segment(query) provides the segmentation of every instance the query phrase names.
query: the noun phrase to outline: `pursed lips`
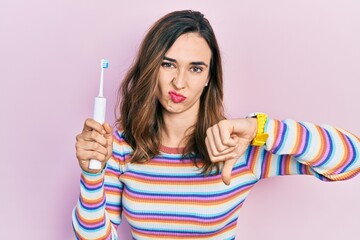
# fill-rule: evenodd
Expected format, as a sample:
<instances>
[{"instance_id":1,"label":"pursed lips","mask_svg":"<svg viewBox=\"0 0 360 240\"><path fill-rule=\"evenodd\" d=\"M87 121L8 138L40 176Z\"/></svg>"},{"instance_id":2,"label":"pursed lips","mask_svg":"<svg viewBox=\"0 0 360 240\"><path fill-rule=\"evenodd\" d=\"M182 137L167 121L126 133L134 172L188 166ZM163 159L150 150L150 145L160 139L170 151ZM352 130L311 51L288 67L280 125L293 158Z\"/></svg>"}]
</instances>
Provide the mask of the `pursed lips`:
<instances>
[{"instance_id":1,"label":"pursed lips","mask_svg":"<svg viewBox=\"0 0 360 240\"><path fill-rule=\"evenodd\" d=\"M174 91L169 91L170 98L171 98L174 103L178 103L182 102L187 98L181 94L178 93Z\"/></svg>"}]
</instances>

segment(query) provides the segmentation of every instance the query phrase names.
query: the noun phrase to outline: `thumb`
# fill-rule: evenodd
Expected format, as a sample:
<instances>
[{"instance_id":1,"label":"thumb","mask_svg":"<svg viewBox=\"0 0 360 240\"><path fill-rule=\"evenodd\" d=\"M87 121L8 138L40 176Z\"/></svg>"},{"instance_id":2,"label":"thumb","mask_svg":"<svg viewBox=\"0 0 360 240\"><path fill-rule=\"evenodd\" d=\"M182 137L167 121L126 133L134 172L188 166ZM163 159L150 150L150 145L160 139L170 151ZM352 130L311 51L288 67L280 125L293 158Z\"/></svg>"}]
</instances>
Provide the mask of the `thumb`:
<instances>
[{"instance_id":1,"label":"thumb","mask_svg":"<svg viewBox=\"0 0 360 240\"><path fill-rule=\"evenodd\" d=\"M225 184L228 185L232 182L231 181L232 170L235 164L237 159L235 158L236 159L226 160L224 163L222 170L222 179Z\"/></svg>"},{"instance_id":2,"label":"thumb","mask_svg":"<svg viewBox=\"0 0 360 240\"><path fill-rule=\"evenodd\" d=\"M224 161L224 164L222 170L222 178L223 182L227 185L230 185L231 181L232 170L238 158L244 154L249 144L248 143L240 142L237 151L238 152L236 157L232 159Z\"/></svg>"},{"instance_id":3,"label":"thumb","mask_svg":"<svg viewBox=\"0 0 360 240\"><path fill-rule=\"evenodd\" d=\"M110 146L111 146L113 142L113 130L109 123L107 123L107 122L103 124L104 129L106 133L104 136L106 139L109 147Z\"/></svg>"},{"instance_id":4,"label":"thumb","mask_svg":"<svg viewBox=\"0 0 360 240\"><path fill-rule=\"evenodd\" d=\"M103 125L104 129L107 135L108 134L112 134L113 129L112 128L109 123L105 122Z\"/></svg>"},{"instance_id":5,"label":"thumb","mask_svg":"<svg viewBox=\"0 0 360 240\"><path fill-rule=\"evenodd\" d=\"M238 139L239 139L237 135L233 134L231 134L224 142L224 144L230 147L236 147L238 144Z\"/></svg>"}]
</instances>

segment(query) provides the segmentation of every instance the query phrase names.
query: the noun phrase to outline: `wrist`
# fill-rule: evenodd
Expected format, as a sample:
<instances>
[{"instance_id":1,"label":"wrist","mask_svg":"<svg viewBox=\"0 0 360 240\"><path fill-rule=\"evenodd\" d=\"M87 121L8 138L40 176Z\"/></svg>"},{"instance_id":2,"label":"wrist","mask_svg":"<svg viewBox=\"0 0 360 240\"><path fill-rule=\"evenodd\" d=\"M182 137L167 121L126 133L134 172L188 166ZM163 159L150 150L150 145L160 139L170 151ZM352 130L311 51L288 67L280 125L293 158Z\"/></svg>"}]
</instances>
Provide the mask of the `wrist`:
<instances>
[{"instance_id":1,"label":"wrist","mask_svg":"<svg viewBox=\"0 0 360 240\"><path fill-rule=\"evenodd\" d=\"M267 138L268 140L269 135L266 133L265 132L265 127L267 120L268 119L266 114L262 113L253 113L247 116L247 118L253 119L255 122L256 120L256 130L253 138L252 139L251 145L256 146L261 146L265 145Z\"/></svg>"},{"instance_id":2,"label":"wrist","mask_svg":"<svg viewBox=\"0 0 360 240\"><path fill-rule=\"evenodd\" d=\"M255 137L256 137L258 128L258 123L256 118L247 118L247 120L248 120L251 127L250 127L252 130L251 140L252 142Z\"/></svg>"},{"instance_id":3,"label":"wrist","mask_svg":"<svg viewBox=\"0 0 360 240\"><path fill-rule=\"evenodd\" d=\"M100 176L104 175L106 167L107 167L107 161L106 163L102 163L102 168L100 169L95 169L97 170L81 167L82 173L87 176L92 176L92 177L96 176Z\"/></svg>"}]
</instances>

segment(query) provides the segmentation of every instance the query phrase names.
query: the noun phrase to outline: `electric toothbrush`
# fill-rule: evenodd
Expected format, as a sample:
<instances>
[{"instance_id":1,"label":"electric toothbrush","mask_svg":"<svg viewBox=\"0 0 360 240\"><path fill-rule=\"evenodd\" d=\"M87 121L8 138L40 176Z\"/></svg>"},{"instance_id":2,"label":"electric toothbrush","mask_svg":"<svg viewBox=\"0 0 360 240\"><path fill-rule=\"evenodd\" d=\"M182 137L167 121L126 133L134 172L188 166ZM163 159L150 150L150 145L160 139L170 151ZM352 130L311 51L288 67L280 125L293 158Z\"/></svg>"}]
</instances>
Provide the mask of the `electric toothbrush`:
<instances>
[{"instance_id":1,"label":"electric toothbrush","mask_svg":"<svg viewBox=\"0 0 360 240\"><path fill-rule=\"evenodd\" d=\"M106 105L106 99L103 94L103 83L104 69L109 67L108 66L108 60L102 58L101 63L101 74L99 92L98 96L95 99L94 106L93 119L102 125L105 121ZM101 169L101 162L97 160L93 159L91 159L89 165L89 169L97 170Z\"/></svg>"}]
</instances>

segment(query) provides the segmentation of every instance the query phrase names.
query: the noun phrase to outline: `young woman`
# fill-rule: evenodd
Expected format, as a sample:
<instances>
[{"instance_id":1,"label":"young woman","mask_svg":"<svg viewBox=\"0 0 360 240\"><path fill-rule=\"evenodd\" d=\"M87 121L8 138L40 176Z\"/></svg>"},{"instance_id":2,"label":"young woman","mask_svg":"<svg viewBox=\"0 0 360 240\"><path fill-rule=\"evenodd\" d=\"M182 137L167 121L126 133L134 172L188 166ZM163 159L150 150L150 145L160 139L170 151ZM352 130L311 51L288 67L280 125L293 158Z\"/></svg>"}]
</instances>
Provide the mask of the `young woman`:
<instances>
[{"instance_id":1,"label":"young woman","mask_svg":"<svg viewBox=\"0 0 360 240\"><path fill-rule=\"evenodd\" d=\"M359 138L343 130L328 126L322 126L290 120L280 121L268 118L266 114L258 113L246 118L226 119L223 112L223 83L220 53L214 33L208 21L201 13L192 11L177 11L166 15L154 24L144 39L135 62L125 77L119 92L120 116L117 120L117 128L114 132L108 123L101 125L91 119L86 120L82 133L77 136L76 153L82 171L79 200L73 214L73 227L77 239L118 239L116 229L123 215L129 221L134 239L235 239L237 218L247 194L260 179L278 175L301 174L312 175L324 181L346 180L360 172L360 142ZM88 168L90 158L102 161L103 170L92 170Z\"/></svg>"}]
</instances>

